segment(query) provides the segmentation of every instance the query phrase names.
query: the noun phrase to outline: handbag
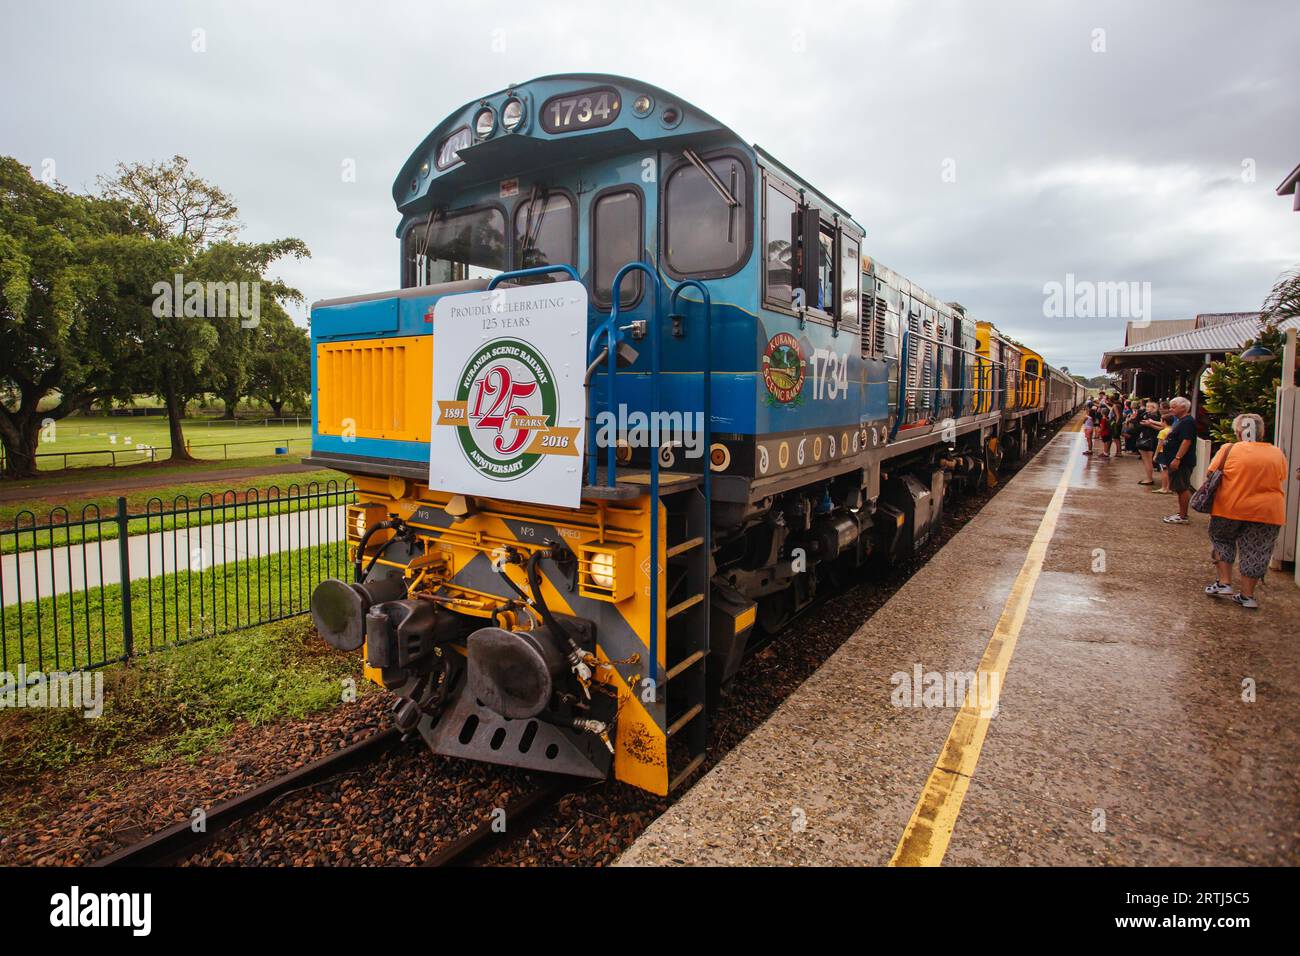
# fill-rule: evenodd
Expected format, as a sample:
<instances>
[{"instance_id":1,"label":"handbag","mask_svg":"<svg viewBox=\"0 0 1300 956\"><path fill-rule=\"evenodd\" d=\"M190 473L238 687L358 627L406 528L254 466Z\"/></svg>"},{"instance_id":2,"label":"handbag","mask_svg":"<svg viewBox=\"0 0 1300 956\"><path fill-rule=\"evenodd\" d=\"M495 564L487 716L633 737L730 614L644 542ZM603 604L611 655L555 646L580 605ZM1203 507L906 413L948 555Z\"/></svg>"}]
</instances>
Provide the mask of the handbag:
<instances>
[{"instance_id":1,"label":"handbag","mask_svg":"<svg viewBox=\"0 0 1300 956\"><path fill-rule=\"evenodd\" d=\"M1209 472L1204 482L1190 498L1190 507L1200 513L1211 513L1214 497L1222 481L1223 470L1231 453L1232 444L1230 444L1219 469Z\"/></svg>"}]
</instances>

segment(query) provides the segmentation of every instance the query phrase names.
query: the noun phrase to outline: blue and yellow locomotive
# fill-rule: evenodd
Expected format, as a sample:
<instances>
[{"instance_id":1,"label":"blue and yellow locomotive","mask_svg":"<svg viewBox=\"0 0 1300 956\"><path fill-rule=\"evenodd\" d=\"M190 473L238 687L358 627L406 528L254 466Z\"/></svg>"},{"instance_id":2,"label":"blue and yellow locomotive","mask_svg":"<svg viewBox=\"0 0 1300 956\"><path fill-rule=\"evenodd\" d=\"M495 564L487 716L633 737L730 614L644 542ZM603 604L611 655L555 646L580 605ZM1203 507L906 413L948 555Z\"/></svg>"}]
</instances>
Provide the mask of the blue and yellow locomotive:
<instances>
[{"instance_id":1,"label":"blue and yellow locomotive","mask_svg":"<svg viewBox=\"0 0 1300 956\"><path fill-rule=\"evenodd\" d=\"M354 579L323 582L311 598L315 623L332 646L364 653L367 674L397 696L394 719L440 754L591 777L608 775L661 795L683 783L704 760L709 703L747 658L827 586L923 546L954 491L993 479L1004 454L1023 455L1044 429L1083 402L1077 383L957 304L942 302L864 254L864 230L847 211L759 147L666 90L617 76L576 74L537 78L468 103L438 124L402 167L392 190L399 214L400 289L316 303L312 308L313 462L355 475L359 500L347 513Z\"/></svg>"}]
</instances>

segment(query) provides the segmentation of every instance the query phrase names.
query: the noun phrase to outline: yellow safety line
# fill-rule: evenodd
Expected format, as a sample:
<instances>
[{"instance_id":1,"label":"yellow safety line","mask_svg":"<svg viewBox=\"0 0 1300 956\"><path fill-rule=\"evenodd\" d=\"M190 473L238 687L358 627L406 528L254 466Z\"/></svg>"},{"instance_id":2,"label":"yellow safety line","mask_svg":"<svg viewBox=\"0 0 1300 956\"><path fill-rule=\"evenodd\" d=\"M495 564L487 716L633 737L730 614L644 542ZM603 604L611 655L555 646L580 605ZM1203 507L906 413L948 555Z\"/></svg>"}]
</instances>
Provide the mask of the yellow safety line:
<instances>
[{"instance_id":1,"label":"yellow safety line","mask_svg":"<svg viewBox=\"0 0 1300 956\"><path fill-rule=\"evenodd\" d=\"M982 749L994 708L989 701L979 701L973 692L955 718L947 738L910 819L888 865L893 866L940 866ZM1071 454L1030 547L979 665L975 687L994 687L1000 691L1058 520L1074 466ZM1067 431L1079 431L1079 422L1072 422Z\"/></svg>"}]
</instances>

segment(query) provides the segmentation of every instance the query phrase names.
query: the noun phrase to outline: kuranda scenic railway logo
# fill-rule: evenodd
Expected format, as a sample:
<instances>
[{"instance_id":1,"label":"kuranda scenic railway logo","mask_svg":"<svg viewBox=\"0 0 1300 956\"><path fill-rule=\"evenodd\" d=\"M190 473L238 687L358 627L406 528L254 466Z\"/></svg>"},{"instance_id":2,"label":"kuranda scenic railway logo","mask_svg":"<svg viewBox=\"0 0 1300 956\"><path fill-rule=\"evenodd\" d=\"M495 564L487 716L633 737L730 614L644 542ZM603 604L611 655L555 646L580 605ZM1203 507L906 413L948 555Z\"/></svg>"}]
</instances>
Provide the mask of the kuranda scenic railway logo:
<instances>
[{"instance_id":1,"label":"kuranda scenic railway logo","mask_svg":"<svg viewBox=\"0 0 1300 956\"><path fill-rule=\"evenodd\" d=\"M487 478L498 481L513 481L530 472L545 455L578 456L577 429L557 427L560 410L555 380L543 355L530 344L518 339L496 339L474 352L458 377L455 400L439 401L438 425L456 426L459 446L471 467Z\"/></svg>"},{"instance_id":2,"label":"kuranda scenic railway logo","mask_svg":"<svg viewBox=\"0 0 1300 956\"><path fill-rule=\"evenodd\" d=\"M770 396L769 403L784 405L798 404L806 376L807 362L799 341L788 332L779 332L768 341L762 361L763 380Z\"/></svg>"}]
</instances>

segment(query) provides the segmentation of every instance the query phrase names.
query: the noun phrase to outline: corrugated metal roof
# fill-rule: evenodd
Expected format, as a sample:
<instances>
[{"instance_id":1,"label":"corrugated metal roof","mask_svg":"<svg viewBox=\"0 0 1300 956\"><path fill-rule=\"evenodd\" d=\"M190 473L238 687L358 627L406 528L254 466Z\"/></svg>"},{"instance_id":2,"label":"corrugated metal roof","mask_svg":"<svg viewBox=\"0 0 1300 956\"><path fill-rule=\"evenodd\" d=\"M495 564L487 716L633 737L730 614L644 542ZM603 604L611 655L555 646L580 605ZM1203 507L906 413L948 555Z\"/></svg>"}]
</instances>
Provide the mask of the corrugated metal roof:
<instances>
[{"instance_id":1,"label":"corrugated metal roof","mask_svg":"<svg viewBox=\"0 0 1300 956\"><path fill-rule=\"evenodd\" d=\"M1106 367L1112 358L1120 356L1222 353L1242 350L1246 341L1256 337L1261 327L1258 313L1248 313L1246 318L1214 324L1128 346L1105 353L1102 358L1102 367ZM1294 317L1279 323L1279 329L1295 328L1300 330L1300 317Z\"/></svg>"},{"instance_id":2,"label":"corrugated metal roof","mask_svg":"<svg viewBox=\"0 0 1300 956\"><path fill-rule=\"evenodd\" d=\"M1125 331L1125 346L1133 345L1196 328L1196 319L1171 319L1169 320L1155 320L1145 323L1128 322Z\"/></svg>"},{"instance_id":3,"label":"corrugated metal roof","mask_svg":"<svg viewBox=\"0 0 1300 956\"><path fill-rule=\"evenodd\" d=\"M1194 328L1202 328L1208 326L1240 321L1258 317L1260 313L1253 311L1244 312L1218 313L1210 313L1198 314L1194 320Z\"/></svg>"}]
</instances>

